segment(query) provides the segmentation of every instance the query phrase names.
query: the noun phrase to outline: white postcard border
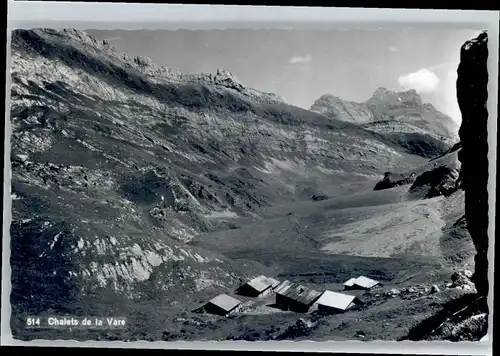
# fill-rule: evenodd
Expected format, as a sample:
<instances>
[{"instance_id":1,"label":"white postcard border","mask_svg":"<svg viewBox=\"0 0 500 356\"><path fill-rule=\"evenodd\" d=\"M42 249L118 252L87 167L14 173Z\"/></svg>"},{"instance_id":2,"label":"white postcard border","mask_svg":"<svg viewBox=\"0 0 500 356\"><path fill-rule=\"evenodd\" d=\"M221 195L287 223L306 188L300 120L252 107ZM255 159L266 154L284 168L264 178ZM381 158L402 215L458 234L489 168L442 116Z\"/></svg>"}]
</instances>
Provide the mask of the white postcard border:
<instances>
[{"instance_id":1,"label":"white postcard border","mask_svg":"<svg viewBox=\"0 0 500 356\"><path fill-rule=\"evenodd\" d=\"M421 26L443 28L464 28L488 31L489 59L488 110L490 118L497 118L498 77L499 11L393 9L329 8L199 5L161 4L92 3L33 2L8 1L7 60L9 66L10 51L10 30L17 28L30 28L41 27L60 28L69 27L85 29L126 29L130 30L147 29L193 29L325 29L380 28ZM9 97L6 97L4 189L3 231L1 334L1 344L17 346L99 347L120 348L167 349L248 350L371 353L492 355L493 299L493 276L495 217L496 138L497 124L495 119L488 120L489 168L489 181L488 186L490 215L488 232L490 237L489 256L489 272L490 290L488 301L490 307L488 336L484 342L449 342L445 341L421 342L347 341L343 342L279 341L251 342L247 341L171 342L136 342L45 340L23 341L13 339L10 327L10 292L11 288L10 247L11 198L9 193L11 176L10 155L10 112ZM10 87L9 67L7 66L6 94Z\"/></svg>"}]
</instances>

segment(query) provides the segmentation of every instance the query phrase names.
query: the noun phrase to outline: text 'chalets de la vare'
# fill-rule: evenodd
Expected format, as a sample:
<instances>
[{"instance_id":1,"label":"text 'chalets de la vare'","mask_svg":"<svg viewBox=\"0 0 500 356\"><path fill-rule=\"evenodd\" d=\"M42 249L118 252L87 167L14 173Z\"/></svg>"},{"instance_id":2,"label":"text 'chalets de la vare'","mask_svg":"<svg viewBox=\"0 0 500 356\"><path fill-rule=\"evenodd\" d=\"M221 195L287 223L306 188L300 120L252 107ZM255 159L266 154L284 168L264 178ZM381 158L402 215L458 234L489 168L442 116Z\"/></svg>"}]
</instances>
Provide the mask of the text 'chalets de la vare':
<instances>
[{"instance_id":1,"label":"text 'chalets de la vare'","mask_svg":"<svg viewBox=\"0 0 500 356\"><path fill-rule=\"evenodd\" d=\"M104 329L116 329L125 328L127 324L126 318L122 317L70 317L66 316L62 317L56 316L31 316L26 318L26 327L31 328L81 328Z\"/></svg>"}]
</instances>

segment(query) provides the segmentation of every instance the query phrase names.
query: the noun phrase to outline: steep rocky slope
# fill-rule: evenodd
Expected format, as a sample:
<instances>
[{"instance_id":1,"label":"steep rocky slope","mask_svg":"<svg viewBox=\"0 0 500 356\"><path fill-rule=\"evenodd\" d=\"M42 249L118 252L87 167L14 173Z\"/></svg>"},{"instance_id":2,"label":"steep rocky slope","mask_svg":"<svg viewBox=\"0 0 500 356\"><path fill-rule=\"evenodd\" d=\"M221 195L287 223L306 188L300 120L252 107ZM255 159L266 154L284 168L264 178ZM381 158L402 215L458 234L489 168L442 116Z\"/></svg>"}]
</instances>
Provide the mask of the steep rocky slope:
<instances>
[{"instance_id":1,"label":"steep rocky slope","mask_svg":"<svg viewBox=\"0 0 500 356\"><path fill-rule=\"evenodd\" d=\"M22 320L24 313L52 312L83 315L102 314L128 315L132 325L139 325L129 338L144 338L167 318L182 315L216 293L232 291L240 279L261 274L279 274L297 256L304 254L302 269L315 259L331 266L332 256L308 256L326 243L310 237L331 224L326 218L328 208L344 210L349 204L367 206L387 205L366 209L372 219L394 208L387 204L400 202L400 196L394 192L370 192L357 200L351 193L370 190L386 171L409 172L428 163L427 154L446 153L447 143L422 152L414 149L407 138L361 127L355 124L289 105L275 95L244 87L232 74L222 70L212 74L182 74L155 65L145 57L132 58L118 53L104 41L98 41L79 30L15 30L12 35L11 144L13 222L11 226L13 331L18 337L34 337L23 329ZM403 276L423 267L419 261L406 262L383 260L374 272L373 261L343 259L363 272L386 273L395 265ZM294 223L287 213L291 207L310 211L312 215ZM339 213L345 222L367 216L353 211ZM396 115L378 106L370 109L378 117ZM262 222L261 227L273 227L260 235L254 228ZM261 249L263 241L268 255L261 250L254 256L250 248ZM334 197L321 201L310 200L314 196ZM214 338L209 324L205 337ZM318 231L308 232L306 227L316 225ZM433 263L425 271L436 271ZM287 228L296 232L284 236ZM283 227L285 214L288 227Z\"/></svg>"},{"instance_id":2,"label":"steep rocky slope","mask_svg":"<svg viewBox=\"0 0 500 356\"><path fill-rule=\"evenodd\" d=\"M403 146L408 152L431 158L445 151L449 146L457 141L458 126L451 118L441 113L428 103L423 103L421 98L415 90L410 90L403 92L394 92L382 87L375 90L371 98L361 103L346 101L327 93L321 97L311 106L311 110L321 113L330 118L357 124L366 129L377 132L390 140Z\"/></svg>"}]
</instances>

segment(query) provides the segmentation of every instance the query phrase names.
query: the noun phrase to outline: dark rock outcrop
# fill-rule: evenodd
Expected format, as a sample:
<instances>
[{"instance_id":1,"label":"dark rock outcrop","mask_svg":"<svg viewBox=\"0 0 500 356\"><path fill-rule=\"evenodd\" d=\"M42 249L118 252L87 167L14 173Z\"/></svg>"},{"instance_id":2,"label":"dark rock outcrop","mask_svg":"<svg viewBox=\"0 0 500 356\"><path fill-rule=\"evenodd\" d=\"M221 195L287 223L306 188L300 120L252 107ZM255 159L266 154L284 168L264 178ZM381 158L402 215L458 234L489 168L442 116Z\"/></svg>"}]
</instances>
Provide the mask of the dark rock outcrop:
<instances>
[{"instance_id":1,"label":"dark rock outcrop","mask_svg":"<svg viewBox=\"0 0 500 356\"><path fill-rule=\"evenodd\" d=\"M314 201L320 201L328 199L329 197L325 195L321 194L315 194L311 196L311 199Z\"/></svg>"},{"instance_id":2,"label":"dark rock outcrop","mask_svg":"<svg viewBox=\"0 0 500 356\"><path fill-rule=\"evenodd\" d=\"M457 323L450 322L444 323L440 331L439 335L440 339L452 341L465 341L476 340L478 335L485 335L487 331L487 326L488 326L486 313L479 314L473 315L464 320Z\"/></svg>"},{"instance_id":3,"label":"dark rock outcrop","mask_svg":"<svg viewBox=\"0 0 500 356\"><path fill-rule=\"evenodd\" d=\"M475 287L473 283L472 283L470 279L473 275L471 271L467 270L462 270L464 271L457 271L452 274L451 278L452 284L451 282L451 287L456 288L464 289L463 286L469 286L469 288L474 289Z\"/></svg>"},{"instance_id":4,"label":"dark rock outcrop","mask_svg":"<svg viewBox=\"0 0 500 356\"><path fill-rule=\"evenodd\" d=\"M373 190L375 191L380 190L394 188L394 187L413 183L414 179L414 175L413 173L409 176L408 177L404 177L400 175L395 175L389 172L386 172L383 179L376 184Z\"/></svg>"},{"instance_id":5,"label":"dark rock outcrop","mask_svg":"<svg viewBox=\"0 0 500 356\"><path fill-rule=\"evenodd\" d=\"M294 339L298 337L303 337L309 335L313 327L313 323L302 318L300 318L296 323L288 327L282 334L277 337L277 340L281 340Z\"/></svg>"},{"instance_id":6,"label":"dark rock outcrop","mask_svg":"<svg viewBox=\"0 0 500 356\"><path fill-rule=\"evenodd\" d=\"M462 147L458 156L461 163L461 176L465 193L465 211L467 226L477 251L475 259L475 271L473 279L479 294L488 295L488 261L487 257L488 245L488 193L487 189L488 177L488 153L487 130L488 112L486 106L488 95L487 85L488 81L487 60L488 56L487 33L483 32L476 38L467 42L462 46L460 55L461 59L458 69L457 90L457 97L462 116L462 122L459 132Z\"/></svg>"},{"instance_id":7,"label":"dark rock outcrop","mask_svg":"<svg viewBox=\"0 0 500 356\"><path fill-rule=\"evenodd\" d=\"M410 188L410 193L422 192L424 198L432 198L438 196L448 196L455 192L458 188L459 170L444 166L439 166L439 167L423 173L417 177Z\"/></svg>"}]
</instances>

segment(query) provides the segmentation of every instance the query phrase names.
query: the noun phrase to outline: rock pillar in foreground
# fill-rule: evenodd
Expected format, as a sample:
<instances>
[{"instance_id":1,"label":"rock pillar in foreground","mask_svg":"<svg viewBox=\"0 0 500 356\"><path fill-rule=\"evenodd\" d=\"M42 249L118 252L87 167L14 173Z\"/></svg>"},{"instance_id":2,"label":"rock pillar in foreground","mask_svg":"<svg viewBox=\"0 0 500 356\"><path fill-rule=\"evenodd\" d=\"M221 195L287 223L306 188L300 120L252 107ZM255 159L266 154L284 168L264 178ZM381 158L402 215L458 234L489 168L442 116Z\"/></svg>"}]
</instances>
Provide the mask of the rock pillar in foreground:
<instances>
[{"instance_id":1,"label":"rock pillar in foreground","mask_svg":"<svg viewBox=\"0 0 500 356\"><path fill-rule=\"evenodd\" d=\"M476 38L465 43L461 49L457 83L457 97L462 116L462 122L459 132L462 148L458 155L461 163L461 175L465 196L465 212L468 229L475 245L477 253L475 257L475 271L473 280L480 295L488 295L488 261L487 257L488 245L488 193L487 189L488 177L488 132L487 128L488 114L486 106L488 95L487 85L488 81L487 60L488 56L487 35L485 31Z\"/></svg>"}]
</instances>

